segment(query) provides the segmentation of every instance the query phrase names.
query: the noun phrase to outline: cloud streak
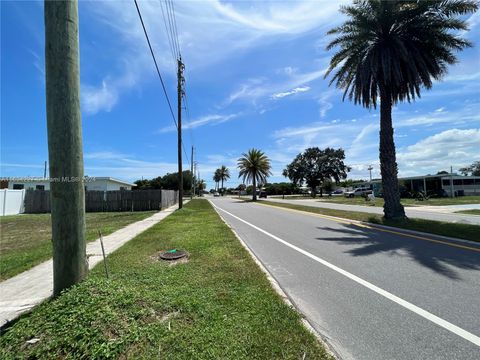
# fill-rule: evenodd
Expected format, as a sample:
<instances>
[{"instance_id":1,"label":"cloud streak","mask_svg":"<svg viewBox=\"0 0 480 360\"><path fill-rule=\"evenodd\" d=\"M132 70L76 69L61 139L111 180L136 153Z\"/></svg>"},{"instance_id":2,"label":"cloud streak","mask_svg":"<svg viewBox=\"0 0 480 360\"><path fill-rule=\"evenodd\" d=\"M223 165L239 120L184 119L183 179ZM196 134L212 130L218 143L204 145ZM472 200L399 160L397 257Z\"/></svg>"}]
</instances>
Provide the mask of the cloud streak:
<instances>
[{"instance_id":1,"label":"cloud streak","mask_svg":"<svg viewBox=\"0 0 480 360\"><path fill-rule=\"evenodd\" d=\"M230 121L240 116L242 113L236 113L232 114L224 115L216 114L206 115L199 118L190 122L182 124L182 129L186 130L187 129L192 129L207 125L216 125ZM166 133L176 131L177 129L174 125L168 126L160 129L157 133Z\"/></svg>"},{"instance_id":2,"label":"cloud streak","mask_svg":"<svg viewBox=\"0 0 480 360\"><path fill-rule=\"evenodd\" d=\"M272 95L271 96L272 99L277 100L282 98L300 93L309 91L311 88L308 86L301 86L303 87L298 87L293 89L289 91L284 92L280 92Z\"/></svg>"}]
</instances>

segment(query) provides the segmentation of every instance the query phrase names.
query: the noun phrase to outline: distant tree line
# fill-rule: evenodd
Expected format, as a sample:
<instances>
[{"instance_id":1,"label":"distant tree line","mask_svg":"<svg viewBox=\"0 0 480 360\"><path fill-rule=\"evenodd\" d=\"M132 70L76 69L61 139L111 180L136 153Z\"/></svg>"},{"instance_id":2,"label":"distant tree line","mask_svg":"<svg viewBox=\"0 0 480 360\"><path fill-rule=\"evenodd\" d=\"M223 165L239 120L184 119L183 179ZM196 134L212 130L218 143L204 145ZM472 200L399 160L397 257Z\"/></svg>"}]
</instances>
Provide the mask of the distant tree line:
<instances>
[{"instance_id":1,"label":"distant tree line","mask_svg":"<svg viewBox=\"0 0 480 360\"><path fill-rule=\"evenodd\" d=\"M134 182L137 186L133 190L151 189L178 190L178 172L174 173L167 173L166 175L157 177L152 179L144 179L138 180ZM183 172L183 187L184 191L190 191L192 184L192 173L188 170Z\"/></svg>"}]
</instances>

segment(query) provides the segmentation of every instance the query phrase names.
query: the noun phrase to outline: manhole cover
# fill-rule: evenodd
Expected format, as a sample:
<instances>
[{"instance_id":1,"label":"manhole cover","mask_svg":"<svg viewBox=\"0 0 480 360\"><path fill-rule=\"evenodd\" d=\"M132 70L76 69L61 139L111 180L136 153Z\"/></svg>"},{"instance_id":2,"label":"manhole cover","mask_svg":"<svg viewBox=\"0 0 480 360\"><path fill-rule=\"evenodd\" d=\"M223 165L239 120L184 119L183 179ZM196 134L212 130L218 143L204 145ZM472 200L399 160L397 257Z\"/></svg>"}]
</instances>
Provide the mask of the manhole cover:
<instances>
[{"instance_id":1,"label":"manhole cover","mask_svg":"<svg viewBox=\"0 0 480 360\"><path fill-rule=\"evenodd\" d=\"M174 250L169 250L161 253L160 256L161 259L166 260L176 260L184 257L188 254L184 251L182 250L172 249Z\"/></svg>"}]
</instances>

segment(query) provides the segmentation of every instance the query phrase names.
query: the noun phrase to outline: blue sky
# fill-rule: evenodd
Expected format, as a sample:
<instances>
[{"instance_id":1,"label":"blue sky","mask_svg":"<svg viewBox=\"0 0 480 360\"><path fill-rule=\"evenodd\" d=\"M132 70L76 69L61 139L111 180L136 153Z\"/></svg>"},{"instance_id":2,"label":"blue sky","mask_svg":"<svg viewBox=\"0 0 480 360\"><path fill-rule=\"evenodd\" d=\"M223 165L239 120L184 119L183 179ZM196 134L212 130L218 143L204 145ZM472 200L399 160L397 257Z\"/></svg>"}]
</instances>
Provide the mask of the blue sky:
<instances>
[{"instance_id":1,"label":"blue sky","mask_svg":"<svg viewBox=\"0 0 480 360\"><path fill-rule=\"evenodd\" d=\"M200 174L211 188L213 171L223 163L231 169L232 178L225 186L235 186L240 182L237 178L236 161L241 154L252 147L263 149L273 162L272 182L285 180L281 175L282 169L301 151L309 146L345 148L346 163L352 166L351 179L368 178L367 166L372 163L375 177L379 175L378 156L378 111L366 109L341 100L341 92L332 87L323 79L331 54L324 49L329 40L325 33L344 19L338 12L339 1L259 1L255 2L193 1L175 1L180 46L186 67L189 114L184 131L184 144L189 154L191 144L195 145ZM176 133L150 56L133 1L79 2L80 32L82 112L85 170L87 176L110 176L132 181L142 177L149 178L176 171ZM48 159L45 103L43 2L1 1L1 176L43 176L43 161ZM415 103L398 105L394 110L395 137L400 176L406 176L459 168L480 159L480 49L478 45L459 54L459 64L451 67L448 75ZM168 44L159 1L140 1L140 5L171 101L176 102L175 66ZM480 16L478 12L467 17L472 30L465 35L472 41L480 38Z\"/></svg>"}]
</instances>

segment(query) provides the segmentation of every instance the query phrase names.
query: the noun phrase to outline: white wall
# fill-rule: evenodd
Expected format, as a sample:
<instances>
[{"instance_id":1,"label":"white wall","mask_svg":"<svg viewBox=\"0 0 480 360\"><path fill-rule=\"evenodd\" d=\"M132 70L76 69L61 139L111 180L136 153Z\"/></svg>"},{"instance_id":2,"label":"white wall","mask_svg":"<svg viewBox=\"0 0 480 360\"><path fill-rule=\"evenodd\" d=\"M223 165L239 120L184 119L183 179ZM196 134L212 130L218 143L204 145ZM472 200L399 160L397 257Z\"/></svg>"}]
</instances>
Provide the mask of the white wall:
<instances>
[{"instance_id":1,"label":"white wall","mask_svg":"<svg viewBox=\"0 0 480 360\"><path fill-rule=\"evenodd\" d=\"M14 215L18 214L23 213L24 209L24 204L25 190L21 190L1 189L0 192L0 216L10 215Z\"/></svg>"},{"instance_id":2,"label":"white wall","mask_svg":"<svg viewBox=\"0 0 480 360\"><path fill-rule=\"evenodd\" d=\"M44 190L50 190L50 182L47 180L41 181L43 180L38 180L40 181L9 181L8 183L8 187L9 189L13 189L13 185L16 184L20 184L24 185L24 189L33 189L35 190L37 185L42 185L44 186Z\"/></svg>"}]
</instances>

